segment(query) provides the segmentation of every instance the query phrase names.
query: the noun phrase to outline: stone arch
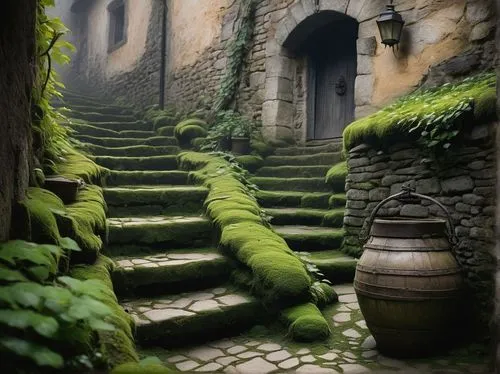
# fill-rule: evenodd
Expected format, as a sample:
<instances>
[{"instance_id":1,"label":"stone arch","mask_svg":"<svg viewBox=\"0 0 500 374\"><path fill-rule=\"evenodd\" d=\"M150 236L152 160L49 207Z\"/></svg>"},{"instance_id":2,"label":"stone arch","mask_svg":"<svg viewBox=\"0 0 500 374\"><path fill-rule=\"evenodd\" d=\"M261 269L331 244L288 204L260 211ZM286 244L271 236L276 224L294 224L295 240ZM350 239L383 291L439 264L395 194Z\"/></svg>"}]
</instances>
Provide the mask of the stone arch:
<instances>
[{"instance_id":1,"label":"stone arch","mask_svg":"<svg viewBox=\"0 0 500 374\"><path fill-rule=\"evenodd\" d=\"M302 112L302 125L297 124L297 109L293 98L297 64L295 52L293 46L301 43L301 38L305 37L314 30L336 19L350 18L356 21L362 27L356 43L358 60L358 66L354 89L355 101L355 113L356 117L367 114L373 90L372 61L376 48L375 30L367 30L373 25L368 25L368 21L375 25L374 19L383 7L387 0L301 0L288 8L285 15L278 24L273 38L268 39L266 47L266 70L265 93L262 111L263 132L265 136L275 139L282 139L293 138L301 143L306 137L307 118Z\"/></svg>"}]
</instances>

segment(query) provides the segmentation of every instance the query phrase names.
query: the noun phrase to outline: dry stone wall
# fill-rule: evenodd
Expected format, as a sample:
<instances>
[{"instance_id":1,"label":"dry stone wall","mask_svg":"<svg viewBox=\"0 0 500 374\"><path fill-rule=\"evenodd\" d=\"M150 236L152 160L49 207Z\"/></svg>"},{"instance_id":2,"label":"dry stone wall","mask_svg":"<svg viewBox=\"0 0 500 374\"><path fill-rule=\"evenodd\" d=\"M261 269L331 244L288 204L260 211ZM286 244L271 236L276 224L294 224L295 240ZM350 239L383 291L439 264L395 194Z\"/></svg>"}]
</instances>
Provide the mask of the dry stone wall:
<instances>
[{"instance_id":1,"label":"dry stone wall","mask_svg":"<svg viewBox=\"0 0 500 374\"><path fill-rule=\"evenodd\" d=\"M418 147L412 142L402 143L394 142L392 146L379 146L362 144L350 150L346 156L349 170L346 180L347 199L344 226L346 232L345 248L352 251L360 248L362 244L359 238L365 220L379 202L391 195L401 191L402 185L409 183L420 193L433 197L443 204L450 212L459 242L456 252L458 261L465 271L465 278L474 300L472 304L478 314L484 318L483 323L486 324L492 310L493 276L494 263L491 251L495 245L496 159L494 128L495 124L474 127L466 137L463 145L434 161L426 149ZM425 200L420 204L405 204L392 200L379 211L379 216L399 216L417 218L425 218L431 216L445 217L439 207Z\"/></svg>"}]
</instances>

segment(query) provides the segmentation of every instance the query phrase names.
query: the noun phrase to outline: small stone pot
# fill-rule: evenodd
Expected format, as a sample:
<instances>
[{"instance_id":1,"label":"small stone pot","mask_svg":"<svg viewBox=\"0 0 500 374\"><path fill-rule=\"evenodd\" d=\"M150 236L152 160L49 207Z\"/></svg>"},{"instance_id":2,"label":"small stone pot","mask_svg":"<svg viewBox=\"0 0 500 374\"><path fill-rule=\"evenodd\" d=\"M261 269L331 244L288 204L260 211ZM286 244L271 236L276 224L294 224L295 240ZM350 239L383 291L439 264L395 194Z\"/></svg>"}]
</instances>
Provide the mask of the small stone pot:
<instances>
[{"instance_id":1,"label":"small stone pot","mask_svg":"<svg viewBox=\"0 0 500 374\"><path fill-rule=\"evenodd\" d=\"M250 154L251 150L250 145L250 138L240 137L234 137L230 140L232 141L231 150L233 154L245 155Z\"/></svg>"},{"instance_id":2,"label":"small stone pot","mask_svg":"<svg viewBox=\"0 0 500 374\"><path fill-rule=\"evenodd\" d=\"M69 204L75 201L80 184L77 180L73 180L69 179L59 176L50 176L45 178L44 188L52 192L60 198L65 204Z\"/></svg>"}]
</instances>

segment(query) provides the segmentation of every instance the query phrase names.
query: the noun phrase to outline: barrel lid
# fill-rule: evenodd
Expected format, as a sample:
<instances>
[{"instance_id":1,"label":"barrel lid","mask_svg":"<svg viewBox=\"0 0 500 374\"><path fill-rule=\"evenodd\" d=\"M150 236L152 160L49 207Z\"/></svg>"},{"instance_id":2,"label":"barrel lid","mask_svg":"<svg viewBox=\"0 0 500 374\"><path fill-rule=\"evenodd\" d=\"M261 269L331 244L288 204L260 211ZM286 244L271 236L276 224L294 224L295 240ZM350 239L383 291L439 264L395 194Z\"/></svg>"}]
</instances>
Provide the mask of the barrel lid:
<instances>
[{"instance_id":1,"label":"barrel lid","mask_svg":"<svg viewBox=\"0 0 500 374\"><path fill-rule=\"evenodd\" d=\"M371 231L371 235L375 236L397 238L410 238L433 237L437 237L446 236L447 230L445 220L437 218L413 219L395 217L393 218L375 219L372 225Z\"/></svg>"}]
</instances>

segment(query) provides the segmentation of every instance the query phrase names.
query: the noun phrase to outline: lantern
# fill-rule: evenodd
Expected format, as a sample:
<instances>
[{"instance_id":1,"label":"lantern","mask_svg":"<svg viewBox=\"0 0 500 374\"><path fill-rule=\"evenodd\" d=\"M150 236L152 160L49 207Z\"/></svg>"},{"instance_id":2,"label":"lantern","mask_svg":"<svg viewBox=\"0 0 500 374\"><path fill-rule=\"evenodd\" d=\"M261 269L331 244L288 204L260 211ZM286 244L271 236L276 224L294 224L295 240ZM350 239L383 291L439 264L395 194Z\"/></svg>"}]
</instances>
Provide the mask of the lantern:
<instances>
[{"instance_id":1,"label":"lantern","mask_svg":"<svg viewBox=\"0 0 500 374\"><path fill-rule=\"evenodd\" d=\"M391 4L387 6L386 10L381 13L377 22L383 44L392 47L400 42L404 22L402 17L399 13L395 11L395 7L391 0Z\"/></svg>"}]
</instances>

